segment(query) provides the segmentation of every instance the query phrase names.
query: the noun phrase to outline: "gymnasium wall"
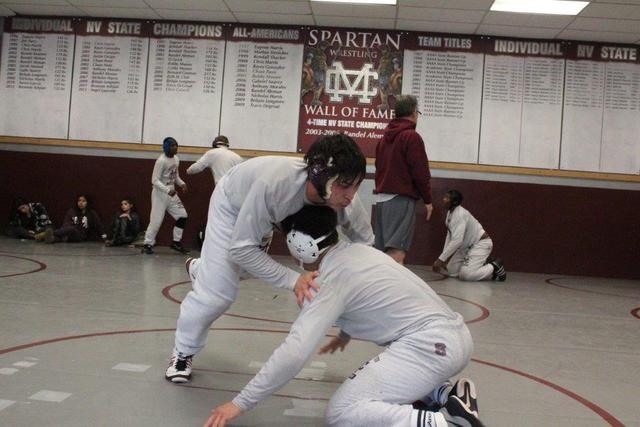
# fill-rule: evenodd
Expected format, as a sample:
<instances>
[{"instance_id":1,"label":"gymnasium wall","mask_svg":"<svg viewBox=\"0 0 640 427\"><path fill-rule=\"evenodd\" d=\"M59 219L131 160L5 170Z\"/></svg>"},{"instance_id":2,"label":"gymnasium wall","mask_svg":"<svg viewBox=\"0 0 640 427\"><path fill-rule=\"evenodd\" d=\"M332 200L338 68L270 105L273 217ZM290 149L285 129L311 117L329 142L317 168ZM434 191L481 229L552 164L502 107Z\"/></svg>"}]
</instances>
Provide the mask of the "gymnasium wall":
<instances>
[{"instance_id":1,"label":"gymnasium wall","mask_svg":"<svg viewBox=\"0 0 640 427\"><path fill-rule=\"evenodd\" d=\"M440 204L441 195L451 187L460 190L465 196L464 205L479 219L493 239L495 254L502 258L510 271L640 279L640 224L638 213L640 193L636 187L616 189L516 182L492 181L481 175L461 180L462 173L432 170L432 182L435 210L430 222L424 222L424 206L420 205L416 212L416 230L413 246L408 256L408 263L431 265L441 251L445 236L444 217ZM151 186L150 179L155 159L159 153L146 153L145 158L139 158L17 151L0 151L0 210L0 228L6 226L13 197L20 195L46 204L56 225L60 225L66 211L74 205L76 193L86 192L93 196L95 208L107 224L118 207L121 197L128 195L134 199L145 228L149 219ZM185 171L197 155L180 155L182 159L180 169L182 177L188 182L190 192L181 196L190 215L183 240L187 246L196 247L196 231L204 223L213 182L209 171L189 177ZM169 245L173 222L167 217L158 235L158 245ZM371 172L361 188L363 202L370 204L373 175ZM276 237L271 251L276 254L286 254L281 235Z\"/></svg>"}]
</instances>

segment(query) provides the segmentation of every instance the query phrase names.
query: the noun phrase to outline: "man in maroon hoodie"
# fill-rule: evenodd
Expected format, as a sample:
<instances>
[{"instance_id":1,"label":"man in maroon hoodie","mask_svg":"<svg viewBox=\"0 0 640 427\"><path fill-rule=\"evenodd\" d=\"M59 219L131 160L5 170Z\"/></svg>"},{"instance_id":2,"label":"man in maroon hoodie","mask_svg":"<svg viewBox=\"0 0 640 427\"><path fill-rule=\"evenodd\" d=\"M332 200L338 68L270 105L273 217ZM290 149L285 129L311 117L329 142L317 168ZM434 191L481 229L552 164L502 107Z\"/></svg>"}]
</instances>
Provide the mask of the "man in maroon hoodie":
<instances>
[{"instance_id":1,"label":"man in maroon hoodie","mask_svg":"<svg viewBox=\"0 0 640 427\"><path fill-rule=\"evenodd\" d=\"M424 142L415 129L419 115L416 97L409 95L401 95L396 98L395 109L395 117L387 126L383 137L376 147L375 197L375 247L385 252L402 265L411 243L415 221L415 202L420 199L424 201L426 209L426 221L430 219L433 209L431 197L430 172Z\"/></svg>"}]
</instances>

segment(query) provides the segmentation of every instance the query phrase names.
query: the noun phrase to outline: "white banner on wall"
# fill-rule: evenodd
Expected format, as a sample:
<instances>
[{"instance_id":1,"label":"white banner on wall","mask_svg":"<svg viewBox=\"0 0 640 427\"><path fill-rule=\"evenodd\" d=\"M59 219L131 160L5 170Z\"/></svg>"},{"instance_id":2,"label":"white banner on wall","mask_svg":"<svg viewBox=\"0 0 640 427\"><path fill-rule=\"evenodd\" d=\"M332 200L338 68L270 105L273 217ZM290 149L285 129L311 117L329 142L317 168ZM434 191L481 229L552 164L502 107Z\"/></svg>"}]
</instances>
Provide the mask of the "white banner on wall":
<instances>
[{"instance_id":1,"label":"white banner on wall","mask_svg":"<svg viewBox=\"0 0 640 427\"><path fill-rule=\"evenodd\" d=\"M2 57L0 63L0 134L14 136L68 138L68 120L72 67L74 35L72 19L14 18L8 21L2 41Z\"/></svg>"},{"instance_id":2,"label":"white banner on wall","mask_svg":"<svg viewBox=\"0 0 640 427\"><path fill-rule=\"evenodd\" d=\"M575 42L569 46L566 72L561 165L562 169L635 174L640 173L640 72L638 47Z\"/></svg>"},{"instance_id":3,"label":"white banner on wall","mask_svg":"<svg viewBox=\"0 0 640 427\"><path fill-rule=\"evenodd\" d=\"M520 128L522 116L524 58L487 55L485 59L480 146L479 161L484 164L507 165L517 165L519 160L520 136Z\"/></svg>"},{"instance_id":4,"label":"white banner on wall","mask_svg":"<svg viewBox=\"0 0 640 427\"><path fill-rule=\"evenodd\" d=\"M144 97L144 86L146 78L148 39L142 36L142 22L136 22L101 20L83 20L76 41L69 135L70 139L140 143L142 136Z\"/></svg>"},{"instance_id":5,"label":"white banner on wall","mask_svg":"<svg viewBox=\"0 0 640 427\"><path fill-rule=\"evenodd\" d=\"M606 73L601 160L601 171L634 174L640 173L640 68L637 64L623 63L607 63Z\"/></svg>"},{"instance_id":6,"label":"white banner on wall","mask_svg":"<svg viewBox=\"0 0 640 427\"><path fill-rule=\"evenodd\" d=\"M559 156L561 135L564 69L564 59L559 59L543 57L526 57L524 63L524 82L520 147L519 166L557 169L559 166Z\"/></svg>"},{"instance_id":7,"label":"white banner on wall","mask_svg":"<svg viewBox=\"0 0 640 427\"><path fill-rule=\"evenodd\" d=\"M221 114L221 132L229 137L233 147L259 150L295 152L297 147L298 117L303 57L302 35L299 29L288 29L249 27L232 27L232 34L227 42L223 96L223 106Z\"/></svg>"},{"instance_id":8,"label":"white banner on wall","mask_svg":"<svg viewBox=\"0 0 640 427\"><path fill-rule=\"evenodd\" d=\"M565 93L563 115L562 147L561 156L561 169L568 169L590 171L600 171L600 159L604 98L605 66L605 62L566 60Z\"/></svg>"},{"instance_id":9,"label":"white banner on wall","mask_svg":"<svg viewBox=\"0 0 640 427\"><path fill-rule=\"evenodd\" d=\"M559 167L562 115L562 109L564 74L564 51L561 42L521 41L494 39L492 47L493 55L486 55L485 60L483 97L479 161L484 164L546 168L555 169Z\"/></svg>"},{"instance_id":10,"label":"white banner on wall","mask_svg":"<svg viewBox=\"0 0 640 427\"><path fill-rule=\"evenodd\" d=\"M476 163L478 159L478 147L482 86L483 54L471 51L479 48L473 45L481 40L462 37L418 35L415 43L408 43L404 58L404 71L403 92L417 96L422 114L418 121L416 129L424 139L428 156L431 161L441 161L467 163Z\"/></svg>"},{"instance_id":11,"label":"white banner on wall","mask_svg":"<svg viewBox=\"0 0 640 427\"><path fill-rule=\"evenodd\" d=\"M143 143L159 144L166 136L173 136L181 145L207 147L219 132L219 122L222 92L225 41L221 25L192 25L193 28L186 33L181 30L180 24L157 23L153 25L148 69Z\"/></svg>"}]
</instances>

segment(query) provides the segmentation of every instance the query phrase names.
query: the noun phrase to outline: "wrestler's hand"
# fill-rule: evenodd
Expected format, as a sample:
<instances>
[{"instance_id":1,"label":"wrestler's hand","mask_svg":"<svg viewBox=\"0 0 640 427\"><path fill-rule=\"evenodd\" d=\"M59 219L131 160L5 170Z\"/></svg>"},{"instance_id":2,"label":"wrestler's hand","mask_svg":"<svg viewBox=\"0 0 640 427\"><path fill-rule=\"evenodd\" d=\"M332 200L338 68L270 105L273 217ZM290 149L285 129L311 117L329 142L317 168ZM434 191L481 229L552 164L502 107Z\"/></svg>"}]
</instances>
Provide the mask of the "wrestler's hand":
<instances>
[{"instance_id":1,"label":"wrestler's hand","mask_svg":"<svg viewBox=\"0 0 640 427\"><path fill-rule=\"evenodd\" d=\"M311 291L313 289L317 292L320 288L314 279L320 274L317 270L303 273L298 278L294 287L294 291L299 307L302 307L304 300L306 299L310 301L313 299L313 295Z\"/></svg>"},{"instance_id":2,"label":"wrestler's hand","mask_svg":"<svg viewBox=\"0 0 640 427\"><path fill-rule=\"evenodd\" d=\"M328 353L333 354L336 350L340 349L341 353L344 349L349 342L350 341L344 341L342 340L338 337L334 337L328 344L324 346L319 350L319 354L323 354Z\"/></svg>"},{"instance_id":3,"label":"wrestler's hand","mask_svg":"<svg viewBox=\"0 0 640 427\"><path fill-rule=\"evenodd\" d=\"M439 259L438 259L433 263L432 270L433 272L440 273L442 269L443 270L446 270L446 266L444 262Z\"/></svg>"},{"instance_id":4,"label":"wrestler's hand","mask_svg":"<svg viewBox=\"0 0 640 427\"><path fill-rule=\"evenodd\" d=\"M425 204L426 212L426 221L429 221L432 215L433 211L433 206L430 202L429 204Z\"/></svg>"},{"instance_id":5,"label":"wrestler's hand","mask_svg":"<svg viewBox=\"0 0 640 427\"><path fill-rule=\"evenodd\" d=\"M243 413L241 409L236 406L233 402L228 402L220 406L219 406L213 410L211 416L207 420L204 425L204 427L224 427L226 424L226 422L238 417Z\"/></svg>"}]
</instances>

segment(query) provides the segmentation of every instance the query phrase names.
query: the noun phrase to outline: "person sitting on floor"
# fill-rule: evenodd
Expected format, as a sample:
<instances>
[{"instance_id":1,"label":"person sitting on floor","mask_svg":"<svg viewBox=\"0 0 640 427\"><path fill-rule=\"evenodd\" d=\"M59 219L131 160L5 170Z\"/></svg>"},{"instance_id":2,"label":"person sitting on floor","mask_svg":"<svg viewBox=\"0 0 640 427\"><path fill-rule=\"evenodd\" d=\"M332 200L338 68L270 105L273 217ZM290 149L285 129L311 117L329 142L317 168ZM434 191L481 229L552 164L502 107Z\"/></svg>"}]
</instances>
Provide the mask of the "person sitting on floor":
<instances>
[{"instance_id":1,"label":"person sitting on floor","mask_svg":"<svg viewBox=\"0 0 640 427\"><path fill-rule=\"evenodd\" d=\"M136 239L140 231L140 219L138 214L133 210L134 206L130 198L126 197L121 200L120 207L120 211L115 213L112 225L112 235L111 239L105 242L106 246L112 246L131 245Z\"/></svg>"},{"instance_id":2,"label":"person sitting on floor","mask_svg":"<svg viewBox=\"0 0 640 427\"><path fill-rule=\"evenodd\" d=\"M76 200L76 206L71 208L65 216L62 227L55 230L51 229L46 230L43 236L38 235L37 240L44 240L48 243L63 242L82 242L87 240L89 232L96 232L105 242L107 237L103 230L103 225L97 213L90 206L89 197L85 194L79 194Z\"/></svg>"},{"instance_id":3,"label":"person sitting on floor","mask_svg":"<svg viewBox=\"0 0 640 427\"><path fill-rule=\"evenodd\" d=\"M14 238L34 240L39 233L45 232L47 228L52 228L53 226L46 208L41 202L29 202L21 196L15 199L9 222L6 231L7 236Z\"/></svg>"}]
</instances>

